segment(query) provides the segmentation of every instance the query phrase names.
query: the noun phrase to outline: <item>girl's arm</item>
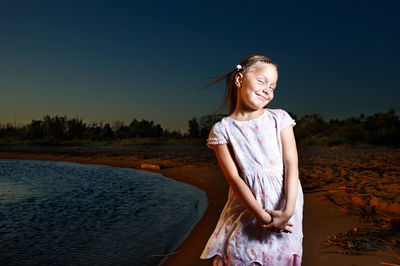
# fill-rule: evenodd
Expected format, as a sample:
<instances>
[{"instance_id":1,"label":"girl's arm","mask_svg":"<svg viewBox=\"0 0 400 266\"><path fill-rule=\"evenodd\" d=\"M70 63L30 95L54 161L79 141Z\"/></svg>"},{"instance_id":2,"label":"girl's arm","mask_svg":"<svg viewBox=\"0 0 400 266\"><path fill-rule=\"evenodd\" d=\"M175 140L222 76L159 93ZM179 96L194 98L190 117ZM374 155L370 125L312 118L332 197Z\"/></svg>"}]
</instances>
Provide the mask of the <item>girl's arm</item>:
<instances>
[{"instance_id":1,"label":"girl's arm","mask_svg":"<svg viewBox=\"0 0 400 266\"><path fill-rule=\"evenodd\" d=\"M273 217L273 221L270 224L263 226L266 230L269 230L277 232L293 232L285 226L294 226L288 222L294 213L297 195L299 175L298 168L298 160L296 144L292 126L290 126L285 128L280 131L281 137L283 157L283 161L285 166L285 190L286 202L285 206L283 210L266 210Z\"/></svg>"},{"instance_id":2,"label":"girl's arm","mask_svg":"<svg viewBox=\"0 0 400 266\"><path fill-rule=\"evenodd\" d=\"M220 145L216 145L214 149L221 169L226 179L230 185L235 195L242 204L242 205L246 207L253 216L258 220L259 224L266 224L271 221L271 217L260 205L255 198L253 194L250 189L240 176L238 172L237 167L234 161L233 156L227 144Z\"/></svg>"},{"instance_id":3,"label":"girl's arm","mask_svg":"<svg viewBox=\"0 0 400 266\"><path fill-rule=\"evenodd\" d=\"M298 160L298 156L297 152L296 143L292 126L288 126L280 131L281 137L283 157L283 161L285 166L285 186L286 204L283 212L290 217L293 215L295 208L296 201L298 188L299 179Z\"/></svg>"}]
</instances>

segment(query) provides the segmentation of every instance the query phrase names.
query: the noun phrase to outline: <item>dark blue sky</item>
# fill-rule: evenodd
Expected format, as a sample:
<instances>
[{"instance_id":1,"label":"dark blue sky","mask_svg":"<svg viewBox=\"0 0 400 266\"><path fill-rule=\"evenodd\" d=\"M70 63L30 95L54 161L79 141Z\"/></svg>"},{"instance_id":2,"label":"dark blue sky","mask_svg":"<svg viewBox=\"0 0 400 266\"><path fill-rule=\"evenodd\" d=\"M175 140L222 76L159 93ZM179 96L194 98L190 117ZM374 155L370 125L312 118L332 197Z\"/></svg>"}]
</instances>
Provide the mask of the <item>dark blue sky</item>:
<instances>
[{"instance_id":1,"label":"dark blue sky","mask_svg":"<svg viewBox=\"0 0 400 266\"><path fill-rule=\"evenodd\" d=\"M82 118L85 122L98 121L111 122L117 120L129 122L134 118L152 120L165 128L186 131L187 121L194 117L216 112L224 97L224 83L200 90L207 78L230 71L247 55L261 53L270 57L279 65L279 77L275 97L268 107L285 109L300 117L306 114L319 113L326 119L372 114L393 107L399 112L400 17L398 13L400 2L396 1L286 1L24 1L0 0L0 124L13 122L15 113L17 123L29 123L33 119L40 119L46 114Z\"/></svg>"}]
</instances>

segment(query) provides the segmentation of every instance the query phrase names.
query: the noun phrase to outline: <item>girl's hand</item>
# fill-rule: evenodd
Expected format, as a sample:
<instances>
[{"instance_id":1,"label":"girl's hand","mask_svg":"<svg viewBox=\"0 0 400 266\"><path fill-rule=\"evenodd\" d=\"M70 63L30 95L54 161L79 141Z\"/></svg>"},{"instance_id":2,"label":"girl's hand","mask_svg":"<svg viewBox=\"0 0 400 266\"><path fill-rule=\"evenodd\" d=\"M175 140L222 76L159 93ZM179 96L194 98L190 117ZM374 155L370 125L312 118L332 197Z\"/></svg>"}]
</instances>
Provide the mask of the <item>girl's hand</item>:
<instances>
[{"instance_id":1,"label":"girl's hand","mask_svg":"<svg viewBox=\"0 0 400 266\"><path fill-rule=\"evenodd\" d=\"M291 217L284 212L280 210L266 210L266 212L270 214L272 218L272 220L269 224L263 225L262 226L264 229L272 232L281 233L281 232L292 233L291 229L286 226L293 226L293 224L288 222L290 218Z\"/></svg>"},{"instance_id":2,"label":"girl's hand","mask_svg":"<svg viewBox=\"0 0 400 266\"><path fill-rule=\"evenodd\" d=\"M265 226L271 222L272 222L272 217L269 213L265 211L262 216L258 219L258 224L262 227L264 227Z\"/></svg>"}]
</instances>

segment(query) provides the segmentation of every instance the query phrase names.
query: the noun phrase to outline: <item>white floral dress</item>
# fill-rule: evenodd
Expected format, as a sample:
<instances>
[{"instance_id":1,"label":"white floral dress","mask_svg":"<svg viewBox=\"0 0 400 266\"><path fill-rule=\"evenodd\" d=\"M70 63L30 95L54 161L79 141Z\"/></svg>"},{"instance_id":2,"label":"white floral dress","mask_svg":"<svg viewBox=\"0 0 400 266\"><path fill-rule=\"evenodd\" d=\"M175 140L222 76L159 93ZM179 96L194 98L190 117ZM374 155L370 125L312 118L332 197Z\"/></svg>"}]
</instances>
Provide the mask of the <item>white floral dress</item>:
<instances>
[{"instance_id":1,"label":"white floral dress","mask_svg":"<svg viewBox=\"0 0 400 266\"><path fill-rule=\"evenodd\" d=\"M259 204L265 209L282 210L285 205L284 168L280 135L280 130L288 126L294 126L296 123L287 112L281 109L273 109L265 108L263 114L251 120L238 121L226 116L213 125L207 140L207 146L212 149L217 145L227 143L232 147L239 173L251 190ZM299 180L298 190L294 214L289 221L293 224L292 233L277 233L266 231L259 226L257 221L245 207L239 202L230 187L227 202L221 214L220 218L212 235L209 239L201 256L202 259L213 258L216 254L220 263L226 265L250 265L257 263L264 265L301 265L303 236L302 229L303 207L303 193L300 181Z\"/></svg>"}]
</instances>

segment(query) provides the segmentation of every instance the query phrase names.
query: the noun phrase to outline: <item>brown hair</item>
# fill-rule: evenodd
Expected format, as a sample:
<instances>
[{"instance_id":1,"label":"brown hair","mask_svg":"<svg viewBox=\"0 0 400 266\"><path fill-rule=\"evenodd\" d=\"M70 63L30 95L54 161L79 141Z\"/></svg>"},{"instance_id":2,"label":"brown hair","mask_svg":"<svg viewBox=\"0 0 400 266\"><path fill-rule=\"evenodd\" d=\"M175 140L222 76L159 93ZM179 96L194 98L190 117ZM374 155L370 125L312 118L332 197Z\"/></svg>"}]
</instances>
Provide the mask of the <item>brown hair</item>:
<instances>
[{"instance_id":1,"label":"brown hair","mask_svg":"<svg viewBox=\"0 0 400 266\"><path fill-rule=\"evenodd\" d=\"M269 58L263 55L257 54L256 55L252 55L245 58L240 62L241 67L240 69L236 68L228 73L218 76L211 78L215 78L211 83L205 87L207 87L219 82L225 79L226 81L225 98L221 108L225 107L229 104L229 115L233 113L236 107L237 101L237 87L235 83L235 78L238 73L246 73L255 63L261 62L274 65L278 69L277 65Z\"/></svg>"}]
</instances>

